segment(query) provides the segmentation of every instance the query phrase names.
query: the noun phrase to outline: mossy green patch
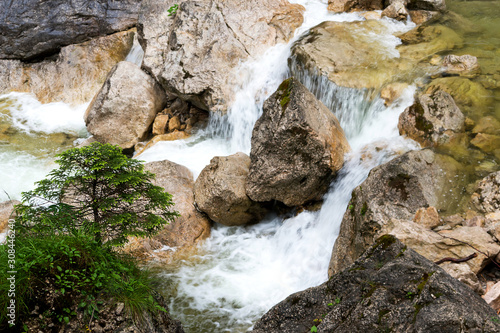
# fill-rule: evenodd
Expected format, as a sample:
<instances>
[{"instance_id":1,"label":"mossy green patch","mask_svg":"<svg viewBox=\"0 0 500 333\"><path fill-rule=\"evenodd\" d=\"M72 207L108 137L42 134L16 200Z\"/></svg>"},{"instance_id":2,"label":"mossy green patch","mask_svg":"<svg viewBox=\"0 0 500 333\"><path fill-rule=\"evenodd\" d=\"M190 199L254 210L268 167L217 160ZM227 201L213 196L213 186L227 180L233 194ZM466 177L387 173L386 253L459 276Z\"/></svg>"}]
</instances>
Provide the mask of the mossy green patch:
<instances>
[{"instance_id":1,"label":"mossy green patch","mask_svg":"<svg viewBox=\"0 0 500 333\"><path fill-rule=\"evenodd\" d=\"M360 213L363 217L366 213L368 209L368 207L367 202L364 202L360 212Z\"/></svg>"},{"instance_id":2,"label":"mossy green patch","mask_svg":"<svg viewBox=\"0 0 500 333\"><path fill-rule=\"evenodd\" d=\"M290 96L293 85L293 80L294 79L290 78L283 81L278 88L278 93L277 98L282 108L283 113L284 112L288 105L290 101Z\"/></svg>"}]
</instances>

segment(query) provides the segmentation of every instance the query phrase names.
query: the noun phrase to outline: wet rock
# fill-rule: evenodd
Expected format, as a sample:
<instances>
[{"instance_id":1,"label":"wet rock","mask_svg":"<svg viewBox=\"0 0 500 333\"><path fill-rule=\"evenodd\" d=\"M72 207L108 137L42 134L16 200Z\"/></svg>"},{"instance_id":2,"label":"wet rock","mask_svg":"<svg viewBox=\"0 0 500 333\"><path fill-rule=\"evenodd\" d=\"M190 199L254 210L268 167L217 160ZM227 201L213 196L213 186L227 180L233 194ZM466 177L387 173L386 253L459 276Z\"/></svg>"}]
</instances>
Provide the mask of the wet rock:
<instances>
[{"instance_id":1,"label":"wet rock","mask_svg":"<svg viewBox=\"0 0 500 333\"><path fill-rule=\"evenodd\" d=\"M247 194L252 200L262 202L274 200L280 201L289 206L299 206L309 201L320 200L327 190L331 181L344 164L344 153L350 150L349 145L336 117L320 102L296 79L291 78L284 81L273 95L264 103L263 114L256 123L253 130L250 155L251 161L246 190Z\"/></svg>"},{"instance_id":2,"label":"wet rock","mask_svg":"<svg viewBox=\"0 0 500 333\"><path fill-rule=\"evenodd\" d=\"M141 13L138 24L139 38L145 52L143 67L156 78L165 89L173 92L183 99L191 102L201 109L213 111L226 111L232 97L233 71L241 61L260 55L268 48L277 43L286 41L292 36L293 32L302 22L303 6L290 4L284 0L262 0L250 3L244 0L216 1L203 0L199 1L189 0L181 3L175 15L169 16L168 9L178 2L172 0L143 0L141 7Z\"/></svg>"},{"instance_id":3,"label":"wet rock","mask_svg":"<svg viewBox=\"0 0 500 333\"><path fill-rule=\"evenodd\" d=\"M343 87L377 89L393 81L401 72L416 67L406 59L389 55L386 50L373 41L370 36L374 33L389 33L387 26L377 20L368 20L359 22L324 22L311 29L309 33L296 42L292 49L292 56L289 61L293 76L299 70L306 70L314 75L321 74L337 85Z\"/></svg>"},{"instance_id":4,"label":"wet rock","mask_svg":"<svg viewBox=\"0 0 500 333\"><path fill-rule=\"evenodd\" d=\"M42 61L33 63L27 63L17 60L0 60L0 94L7 93L11 91L28 92L33 94L43 103L62 101L71 104L81 104L90 101L100 89L110 70L119 62L124 60L132 47L135 30L131 30L93 39L80 44L70 45L62 48L55 59L46 59Z\"/></svg>"},{"instance_id":5,"label":"wet rock","mask_svg":"<svg viewBox=\"0 0 500 333\"><path fill-rule=\"evenodd\" d=\"M443 144L449 142L451 137L456 133L463 132L465 129L464 121L465 117L455 103L451 95L443 91L438 90L430 94L423 94L418 96L414 104L406 109L400 116L398 126L401 135L405 135L418 142L425 147L433 146Z\"/></svg>"},{"instance_id":6,"label":"wet rock","mask_svg":"<svg viewBox=\"0 0 500 333\"><path fill-rule=\"evenodd\" d=\"M446 55L443 60L443 65L447 73L452 74L468 75L476 73L479 71L479 66L478 62L477 57L470 55L464 55L460 56L454 55Z\"/></svg>"},{"instance_id":7,"label":"wet rock","mask_svg":"<svg viewBox=\"0 0 500 333\"><path fill-rule=\"evenodd\" d=\"M425 93L428 94L438 90L442 90L450 94L462 112L467 116L478 117L485 113L493 102L491 93L487 90L479 83L475 82L463 77L445 77L443 78L438 78L432 81L425 89Z\"/></svg>"},{"instance_id":8,"label":"wet rock","mask_svg":"<svg viewBox=\"0 0 500 333\"><path fill-rule=\"evenodd\" d=\"M500 211L500 171L491 174L481 180L478 185L477 188L471 198L473 204L480 212L485 213L495 213Z\"/></svg>"},{"instance_id":9,"label":"wet rock","mask_svg":"<svg viewBox=\"0 0 500 333\"><path fill-rule=\"evenodd\" d=\"M393 237L388 235L378 239L352 266L337 274L321 285L291 295L268 311L254 326L253 333L285 333L310 332L315 325L318 332L453 332L457 331L472 332L495 332L500 330L500 321L494 310L467 286L450 276L446 272Z\"/></svg>"},{"instance_id":10,"label":"wet rock","mask_svg":"<svg viewBox=\"0 0 500 333\"><path fill-rule=\"evenodd\" d=\"M461 165L449 156L435 154L430 150L426 149L418 151L411 151L387 163L372 169L367 179L352 192L352 197L349 205L350 209L345 212L340 228L339 234L334 246L329 271L330 276L345 268L357 259L361 254L373 241L385 224L391 219L412 220L418 208L432 206L439 211L445 211L454 207L461 198L461 191L465 185L460 179L463 172Z\"/></svg>"},{"instance_id":11,"label":"wet rock","mask_svg":"<svg viewBox=\"0 0 500 333\"><path fill-rule=\"evenodd\" d=\"M479 134L477 133L482 133L496 135L500 135L500 122L495 118L491 116L487 116L482 118L478 121L478 122L472 129L472 133Z\"/></svg>"},{"instance_id":12,"label":"wet rock","mask_svg":"<svg viewBox=\"0 0 500 333\"><path fill-rule=\"evenodd\" d=\"M136 153L135 157L137 157L145 151L153 146L157 143L163 141L172 141L185 139L191 136L185 131L179 131L175 130L173 132L154 136L151 140L147 141L147 143L140 143L136 145L135 152Z\"/></svg>"},{"instance_id":13,"label":"wet rock","mask_svg":"<svg viewBox=\"0 0 500 333\"><path fill-rule=\"evenodd\" d=\"M473 145L477 147L483 151L487 153L493 153L497 156L500 157L500 135L495 135L480 133L479 133L469 142Z\"/></svg>"},{"instance_id":14,"label":"wet rock","mask_svg":"<svg viewBox=\"0 0 500 333\"><path fill-rule=\"evenodd\" d=\"M384 0L328 0L328 10L338 13L344 12L357 11L382 10L384 7Z\"/></svg>"},{"instance_id":15,"label":"wet rock","mask_svg":"<svg viewBox=\"0 0 500 333\"><path fill-rule=\"evenodd\" d=\"M43 1L30 0L26 1L13 1L3 2L1 8L2 16L0 20L0 59L13 59L28 60L58 53L61 48L68 45L81 43L96 37L106 36L116 32L127 30L135 26L138 16L140 1L136 0L123 0L119 1L107 0L97 0L90 3L83 1L74 1L70 3L63 0L49 0Z\"/></svg>"},{"instance_id":16,"label":"wet rock","mask_svg":"<svg viewBox=\"0 0 500 333\"><path fill-rule=\"evenodd\" d=\"M117 145L124 149L132 147L146 135L158 112L162 110L166 102L165 94L159 85L136 65L132 63L124 61L115 66L109 74L103 86L89 106L84 117L87 129L99 142Z\"/></svg>"},{"instance_id":17,"label":"wet rock","mask_svg":"<svg viewBox=\"0 0 500 333\"><path fill-rule=\"evenodd\" d=\"M463 39L452 29L443 25L427 25L423 24L406 33L397 36L402 40L402 45L398 46L397 49L403 58L412 59L419 62L440 52L447 51L463 47Z\"/></svg>"},{"instance_id":18,"label":"wet rock","mask_svg":"<svg viewBox=\"0 0 500 333\"><path fill-rule=\"evenodd\" d=\"M178 116L175 116L171 118L168 123L168 128L169 132L172 132L176 130L180 130L181 125L180 120Z\"/></svg>"},{"instance_id":19,"label":"wet rock","mask_svg":"<svg viewBox=\"0 0 500 333\"><path fill-rule=\"evenodd\" d=\"M441 13L436 11L415 10L409 10L409 14L412 22L413 22L418 25L420 25L426 22L437 19L437 18L441 17Z\"/></svg>"},{"instance_id":20,"label":"wet rock","mask_svg":"<svg viewBox=\"0 0 500 333\"><path fill-rule=\"evenodd\" d=\"M225 157L213 157L209 165L204 168L197 179L194 188L195 201L199 209L204 212L214 221L228 226L243 225L248 223L257 222L262 219L266 212L259 204L251 200L247 195L245 191L246 181L250 164L250 157L243 153L238 153Z\"/></svg>"},{"instance_id":21,"label":"wet rock","mask_svg":"<svg viewBox=\"0 0 500 333\"><path fill-rule=\"evenodd\" d=\"M173 209L179 212L180 216L173 222L167 225L156 235L151 238L159 242L164 246L181 248L185 247L189 248L194 246L200 241L210 236L210 223L206 217L196 210L194 203L194 193L193 195L194 182L192 173L185 167L167 160L162 161L152 162L145 164L145 170L155 173L156 177L153 183L164 188L166 192L170 193L173 197L174 206ZM160 245L156 245L152 249L158 249Z\"/></svg>"},{"instance_id":22,"label":"wet rock","mask_svg":"<svg viewBox=\"0 0 500 333\"><path fill-rule=\"evenodd\" d=\"M387 106L392 104L395 100L399 98L405 89L407 89L409 85L406 83L399 82L395 82L389 84L382 88L381 93L380 91L380 96L385 102L384 104Z\"/></svg>"},{"instance_id":23,"label":"wet rock","mask_svg":"<svg viewBox=\"0 0 500 333\"><path fill-rule=\"evenodd\" d=\"M382 15L399 21L406 21L409 14L405 6L402 1L395 1L383 10Z\"/></svg>"}]
</instances>

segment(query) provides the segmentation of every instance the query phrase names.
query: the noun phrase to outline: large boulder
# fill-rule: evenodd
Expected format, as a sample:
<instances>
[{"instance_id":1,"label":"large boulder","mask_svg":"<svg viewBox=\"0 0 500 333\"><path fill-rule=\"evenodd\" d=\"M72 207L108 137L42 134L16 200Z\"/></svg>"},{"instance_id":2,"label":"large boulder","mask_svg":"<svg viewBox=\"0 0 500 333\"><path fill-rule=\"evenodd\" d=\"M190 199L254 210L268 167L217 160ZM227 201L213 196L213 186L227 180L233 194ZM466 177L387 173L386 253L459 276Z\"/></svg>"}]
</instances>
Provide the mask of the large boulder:
<instances>
[{"instance_id":1,"label":"large boulder","mask_svg":"<svg viewBox=\"0 0 500 333\"><path fill-rule=\"evenodd\" d=\"M384 85L401 79L401 72L409 72L409 77L419 75L420 69L415 66L416 61L409 62L406 58L400 56L395 52L374 42L373 37L374 33L391 37L391 32L386 24L379 20L367 20L354 22L324 22L310 29L309 33L297 41L292 48L292 55L289 61L292 75L299 77L299 73L305 70L314 75L323 75L337 86L361 89L365 88L372 89L378 89Z\"/></svg>"},{"instance_id":2,"label":"large boulder","mask_svg":"<svg viewBox=\"0 0 500 333\"><path fill-rule=\"evenodd\" d=\"M462 198L461 193L464 189L461 179L464 172L460 164L451 157L434 153L428 149L417 151L411 151L387 163L372 169L367 179L359 186L353 190L351 200L342 220L338 237L335 243L329 268L330 276L342 270L354 262L370 245L379 232L391 219L412 220L419 208L433 206L439 211L446 211L456 207L456 203Z\"/></svg>"},{"instance_id":3,"label":"large boulder","mask_svg":"<svg viewBox=\"0 0 500 333\"><path fill-rule=\"evenodd\" d=\"M252 333L341 332L500 332L500 319L490 306L469 288L449 275L442 269L400 242L394 236L386 235L377 240L353 265L333 277L321 285L294 294L272 308L255 325Z\"/></svg>"},{"instance_id":4,"label":"large boulder","mask_svg":"<svg viewBox=\"0 0 500 333\"><path fill-rule=\"evenodd\" d=\"M429 94L422 94L417 97L415 103L409 107L400 115L398 127L401 135L405 135L418 142L425 147L446 143L455 133L459 133L465 131L465 117L455 103L451 95L441 90L437 90Z\"/></svg>"},{"instance_id":5,"label":"large boulder","mask_svg":"<svg viewBox=\"0 0 500 333\"><path fill-rule=\"evenodd\" d=\"M250 157L242 152L225 157L214 157L206 167L201 172L195 183L194 190L195 201L198 208L209 216L215 222L229 226L241 225L253 222L257 222L262 219L266 212L259 204L251 200L247 195L245 191L245 186L250 164Z\"/></svg>"},{"instance_id":6,"label":"large boulder","mask_svg":"<svg viewBox=\"0 0 500 333\"><path fill-rule=\"evenodd\" d=\"M62 46L81 43L95 37L104 36L132 28L137 22L140 0L109 0L81 1L51 0L40 1L36 0L27 0L25 1L1 1L0 6L0 59L11 59L30 60L58 53Z\"/></svg>"},{"instance_id":7,"label":"large boulder","mask_svg":"<svg viewBox=\"0 0 500 333\"><path fill-rule=\"evenodd\" d=\"M281 201L288 206L298 206L310 201L322 199L336 173L342 168L344 161L344 155L350 148L343 131L336 117L320 102L297 79L291 78L284 81L275 93L265 101L262 115L255 124L252 135L250 156L251 162L248 176L246 192L252 200L261 202L273 200Z\"/></svg>"},{"instance_id":8,"label":"large boulder","mask_svg":"<svg viewBox=\"0 0 500 333\"><path fill-rule=\"evenodd\" d=\"M156 78L165 89L174 92L182 98L188 100L201 109L213 111L225 111L231 99L233 86L231 80L232 71L241 61L260 55L271 46L290 39L296 27L301 26L303 6L292 5L285 0L261 0L249 2L244 0L188 0L180 3L176 15L170 15L169 9L178 2L174 0L143 0L141 7L141 13L138 24L139 40L145 51L143 67Z\"/></svg>"},{"instance_id":9,"label":"large boulder","mask_svg":"<svg viewBox=\"0 0 500 333\"><path fill-rule=\"evenodd\" d=\"M39 62L25 62L18 60L0 60L0 95L12 91L33 93L41 103L47 103L60 101L72 104L81 104L90 101L100 89L111 69L119 62L124 60L132 48L135 30L131 30L93 39L89 41L63 47L55 58L46 59Z\"/></svg>"},{"instance_id":10,"label":"large boulder","mask_svg":"<svg viewBox=\"0 0 500 333\"><path fill-rule=\"evenodd\" d=\"M442 12L446 10L445 0L372 0L328 0L328 10L339 13L341 12L381 10L391 6L398 2L410 10L438 11Z\"/></svg>"},{"instance_id":11,"label":"large boulder","mask_svg":"<svg viewBox=\"0 0 500 333\"><path fill-rule=\"evenodd\" d=\"M173 222L168 225L157 235L153 237L165 245L172 247L178 247L193 246L198 242L207 238L210 234L210 221L201 213L196 210L194 203L194 193L193 195L194 182L192 173L185 167L167 160L145 163L145 170L155 173L156 177L153 183L164 188L166 192L173 195L174 209L179 212L180 216Z\"/></svg>"},{"instance_id":12,"label":"large boulder","mask_svg":"<svg viewBox=\"0 0 500 333\"><path fill-rule=\"evenodd\" d=\"M116 65L110 72L104 84L89 106L84 117L87 129L99 142L117 145L124 149L132 148L137 143L144 138L153 122L157 113L162 110L166 103L166 97L164 92L154 79L144 72L136 65L130 62L124 61Z\"/></svg>"}]
</instances>

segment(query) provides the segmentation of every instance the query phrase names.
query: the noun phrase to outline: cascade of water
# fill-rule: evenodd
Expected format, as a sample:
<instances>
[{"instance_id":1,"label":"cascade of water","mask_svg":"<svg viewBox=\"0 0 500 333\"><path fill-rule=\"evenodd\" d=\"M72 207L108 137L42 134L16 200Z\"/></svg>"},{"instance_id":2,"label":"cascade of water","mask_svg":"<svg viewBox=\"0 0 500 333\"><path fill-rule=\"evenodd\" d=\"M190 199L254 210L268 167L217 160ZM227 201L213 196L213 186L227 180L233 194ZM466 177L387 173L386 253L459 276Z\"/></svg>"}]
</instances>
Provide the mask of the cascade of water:
<instances>
[{"instance_id":1,"label":"cascade of water","mask_svg":"<svg viewBox=\"0 0 500 333\"><path fill-rule=\"evenodd\" d=\"M136 64L136 65L141 66L143 59L144 55L144 51L139 43L137 38L137 34L134 35L133 45L127 56L125 60Z\"/></svg>"}]
</instances>

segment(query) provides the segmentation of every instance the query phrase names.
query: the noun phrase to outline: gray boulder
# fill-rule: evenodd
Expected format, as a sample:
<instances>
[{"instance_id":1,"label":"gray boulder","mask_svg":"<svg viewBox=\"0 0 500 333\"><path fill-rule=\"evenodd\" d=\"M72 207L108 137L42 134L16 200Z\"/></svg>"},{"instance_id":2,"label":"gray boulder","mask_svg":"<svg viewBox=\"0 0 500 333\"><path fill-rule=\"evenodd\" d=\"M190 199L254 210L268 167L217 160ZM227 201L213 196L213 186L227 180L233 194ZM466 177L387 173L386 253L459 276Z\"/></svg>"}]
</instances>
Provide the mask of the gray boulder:
<instances>
[{"instance_id":1,"label":"gray boulder","mask_svg":"<svg viewBox=\"0 0 500 333\"><path fill-rule=\"evenodd\" d=\"M146 135L158 112L162 110L166 103L166 97L164 92L154 79L141 70L138 66L130 62L123 61L116 65L110 72L104 84L89 106L84 117L87 129L99 142L117 145L124 149L131 148Z\"/></svg>"},{"instance_id":2,"label":"gray boulder","mask_svg":"<svg viewBox=\"0 0 500 333\"><path fill-rule=\"evenodd\" d=\"M141 7L141 13L138 24L139 40L145 52L143 67L156 78L165 89L173 92L183 99L191 102L201 109L213 111L226 111L231 99L233 86L232 77L233 71L241 61L258 56L271 46L288 40L293 35L293 31L301 24L303 7L299 5L292 5L285 0L261 0L249 2L244 0L188 0L181 3L175 15L171 15L168 11L178 1L170 0L143 0Z\"/></svg>"},{"instance_id":3,"label":"gray boulder","mask_svg":"<svg viewBox=\"0 0 500 333\"><path fill-rule=\"evenodd\" d=\"M262 115L255 124L252 135L250 156L251 161L246 190L249 197L255 201L266 201L275 200L280 201L289 206L298 206L310 201L321 199L326 192L332 180L344 164L344 154L350 150L348 143L336 117L320 102L297 79L291 78L284 81L275 93L265 101Z\"/></svg>"},{"instance_id":4,"label":"gray boulder","mask_svg":"<svg viewBox=\"0 0 500 333\"><path fill-rule=\"evenodd\" d=\"M400 115L398 127L401 135L405 135L418 142L425 147L443 144L449 141L453 135L465 131L465 117L456 104L452 96L441 90L437 90L428 94L422 94L417 97L415 103L409 107Z\"/></svg>"},{"instance_id":5,"label":"gray boulder","mask_svg":"<svg viewBox=\"0 0 500 333\"><path fill-rule=\"evenodd\" d=\"M491 174L481 180L478 185L474 193L471 198L473 204L477 210L483 213L491 213L500 211L500 171Z\"/></svg>"},{"instance_id":6,"label":"gray boulder","mask_svg":"<svg viewBox=\"0 0 500 333\"><path fill-rule=\"evenodd\" d=\"M0 1L0 59L13 59L28 60L58 53L61 47L71 44L81 43L95 37L105 36L115 32L122 31L132 28L137 22L140 0L99 0L91 1L75 0L71 1L61 0L27 0L23 1Z\"/></svg>"},{"instance_id":7,"label":"gray boulder","mask_svg":"<svg viewBox=\"0 0 500 333\"><path fill-rule=\"evenodd\" d=\"M352 198L342 220L338 237L335 243L329 268L329 276L341 271L354 262L372 243L380 231L391 219L412 220L418 208L433 206L439 211L445 212L455 206L461 198L461 192L464 186L461 180L464 172L460 164L451 157L434 153L429 149L417 151L411 151L387 163L373 169L366 180L352 192Z\"/></svg>"},{"instance_id":8,"label":"gray boulder","mask_svg":"<svg viewBox=\"0 0 500 333\"><path fill-rule=\"evenodd\" d=\"M253 333L281 333L316 332L320 333L347 332L500 332L500 319L492 308L480 297L469 288L449 275L442 269L403 244L393 236L385 235L378 239L353 265L336 275L321 285L294 294L272 308L255 324Z\"/></svg>"},{"instance_id":9,"label":"gray boulder","mask_svg":"<svg viewBox=\"0 0 500 333\"><path fill-rule=\"evenodd\" d=\"M195 183L194 189L195 201L199 209L204 212L215 222L229 226L241 225L253 222L257 222L262 219L266 212L259 204L251 200L247 195L245 191L245 186L250 164L250 158L245 154L240 152L226 157L214 157L210 162L201 172Z\"/></svg>"}]
</instances>

